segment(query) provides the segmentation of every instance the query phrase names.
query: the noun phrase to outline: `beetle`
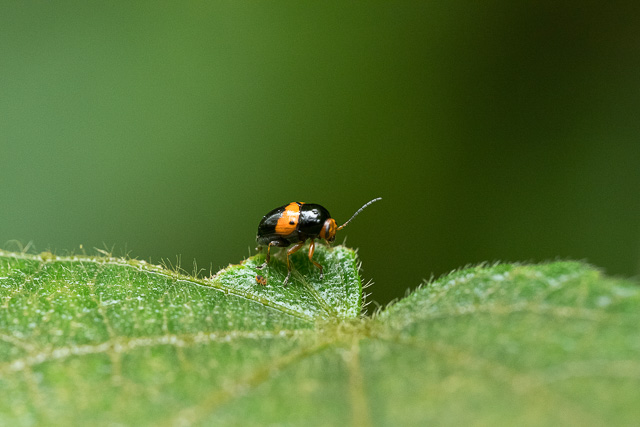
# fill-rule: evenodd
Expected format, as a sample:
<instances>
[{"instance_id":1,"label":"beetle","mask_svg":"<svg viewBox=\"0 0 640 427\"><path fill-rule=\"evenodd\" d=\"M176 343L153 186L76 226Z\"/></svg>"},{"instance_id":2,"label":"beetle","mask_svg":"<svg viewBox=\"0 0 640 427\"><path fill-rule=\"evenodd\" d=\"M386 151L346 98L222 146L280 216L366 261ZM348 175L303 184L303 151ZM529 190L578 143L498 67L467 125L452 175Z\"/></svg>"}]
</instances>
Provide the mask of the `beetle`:
<instances>
[{"instance_id":1,"label":"beetle","mask_svg":"<svg viewBox=\"0 0 640 427\"><path fill-rule=\"evenodd\" d=\"M308 258L314 265L320 269L321 279L323 275L323 267L312 259L315 248L315 238L323 239L327 244L331 244L335 239L336 232L344 228L364 209L374 202L381 200L380 196L366 203L352 215L350 219L339 227L326 208L318 204L295 202L284 205L272 210L263 217L258 226L258 230L256 239L260 250L262 245L267 245L267 253L265 262L258 268L263 269L270 262L270 250L272 246L281 247L288 247L293 244L287 251L286 257L288 272L283 284L287 285L291 272L290 256L301 248L308 239L310 242Z\"/></svg>"}]
</instances>

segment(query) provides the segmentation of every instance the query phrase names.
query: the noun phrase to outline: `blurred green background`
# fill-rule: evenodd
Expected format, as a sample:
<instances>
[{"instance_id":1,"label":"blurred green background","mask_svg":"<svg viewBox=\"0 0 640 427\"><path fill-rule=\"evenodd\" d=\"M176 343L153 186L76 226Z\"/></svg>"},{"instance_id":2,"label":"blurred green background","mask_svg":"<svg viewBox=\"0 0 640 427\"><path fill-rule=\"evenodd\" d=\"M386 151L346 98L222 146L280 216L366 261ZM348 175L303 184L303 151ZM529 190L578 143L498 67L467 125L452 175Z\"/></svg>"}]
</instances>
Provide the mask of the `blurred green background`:
<instances>
[{"instance_id":1,"label":"blurred green background","mask_svg":"<svg viewBox=\"0 0 640 427\"><path fill-rule=\"evenodd\" d=\"M192 271L193 260L208 270L238 262L253 252L258 221L272 208L296 200L323 204L342 223L363 203L379 195L385 199L366 210L336 238L360 249L364 279L374 281L372 298L383 305L433 275L479 261L538 261L558 259L584 259L615 275L637 275L640 267L640 27L634 2L598 4L587 2L297 2L42 2L5 2L0 8L0 244L11 250L32 242L32 251L79 252L96 247L156 262L166 258Z\"/></svg>"}]
</instances>

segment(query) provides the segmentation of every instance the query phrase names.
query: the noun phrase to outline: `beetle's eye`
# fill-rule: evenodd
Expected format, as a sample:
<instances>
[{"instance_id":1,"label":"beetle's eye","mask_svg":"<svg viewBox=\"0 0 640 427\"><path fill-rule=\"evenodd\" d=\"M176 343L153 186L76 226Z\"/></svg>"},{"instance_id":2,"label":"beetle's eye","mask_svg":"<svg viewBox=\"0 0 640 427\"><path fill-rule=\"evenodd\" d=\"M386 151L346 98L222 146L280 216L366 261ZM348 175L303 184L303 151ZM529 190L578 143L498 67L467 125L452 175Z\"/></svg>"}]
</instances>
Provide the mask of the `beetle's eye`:
<instances>
[{"instance_id":1,"label":"beetle's eye","mask_svg":"<svg viewBox=\"0 0 640 427\"><path fill-rule=\"evenodd\" d=\"M323 228L323 235L322 237L326 239L329 242L333 242L335 239L336 229L335 222L333 219L329 218L330 219L326 220Z\"/></svg>"},{"instance_id":2,"label":"beetle's eye","mask_svg":"<svg viewBox=\"0 0 640 427\"><path fill-rule=\"evenodd\" d=\"M335 239L336 227L335 221L331 218L330 218L325 221L325 222L321 230L320 229L319 237L326 240L326 241L331 242Z\"/></svg>"}]
</instances>

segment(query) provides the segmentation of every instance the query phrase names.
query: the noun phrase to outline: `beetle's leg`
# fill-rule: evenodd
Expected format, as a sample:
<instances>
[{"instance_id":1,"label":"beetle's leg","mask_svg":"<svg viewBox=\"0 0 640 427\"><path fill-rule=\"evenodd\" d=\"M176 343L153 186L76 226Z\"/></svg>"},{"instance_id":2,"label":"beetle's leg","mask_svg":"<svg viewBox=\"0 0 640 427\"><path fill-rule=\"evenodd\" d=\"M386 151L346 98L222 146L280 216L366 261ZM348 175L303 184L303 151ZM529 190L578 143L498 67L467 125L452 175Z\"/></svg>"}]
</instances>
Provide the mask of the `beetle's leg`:
<instances>
[{"instance_id":1,"label":"beetle's leg","mask_svg":"<svg viewBox=\"0 0 640 427\"><path fill-rule=\"evenodd\" d=\"M323 276L323 266L316 262L312 259L315 249L315 242L312 238L311 240L308 257L310 261L317 267L320 269L320 277L322 280Z\"/></svg>"},{"instance_id":2,"label":"beetle's leg","mask_svg":"<svg viewBox=\"0 0 640 427\"><path fill-rule=\"evenodd\" d=\"M324 238L325 245L326 243L327 249L331 252L333 250L332 243L325 239Z\"/></svg>"},{"instance_id":3,"label":"beetle's leg","mask_svg":"<svg viewBox=\"0 0 640 427\"><path fill-rule=\"evenodd\" d=\"M260 267L257 267L257 269L262 269L267 266L267 265L270 260L270 249L273 244L274 246L276 242L274 241L271 242L270 241L267 247L267 253L265 261Z\"/></svg>"},{"instance_id":4,"label":"beetle's leg","mask_svg":"<svg viewBox=\"0 0 640 427\"><path fill-rule=\"evenodd\" d=\"M288 248L286 257L287 263L288 273L283 283L286 287L291 273L291 266L289 258L290 254L291 255L297 251L303 246L305 242L301 241L289 249Z\"/></svg>"}]
</instances>

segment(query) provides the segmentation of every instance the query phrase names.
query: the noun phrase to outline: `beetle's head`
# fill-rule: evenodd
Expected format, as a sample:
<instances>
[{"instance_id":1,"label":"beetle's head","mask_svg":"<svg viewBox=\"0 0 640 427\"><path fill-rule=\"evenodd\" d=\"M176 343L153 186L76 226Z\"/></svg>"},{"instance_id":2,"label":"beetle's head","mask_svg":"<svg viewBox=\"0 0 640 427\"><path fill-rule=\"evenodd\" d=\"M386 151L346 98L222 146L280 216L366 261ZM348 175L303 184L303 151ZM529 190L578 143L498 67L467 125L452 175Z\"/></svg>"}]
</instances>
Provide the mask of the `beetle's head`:
<instances>
[{"instance_id":1,"label":"beetle's head","mask_svg":"<svg viewBox=\"0 0 640 427\"><path fill-rule=\"evenodd\" d=\"M323 239L330 243L334 241L336 232L338 228L334 219L330 218L325 221L325 222L320 232L319 236Z\"/></svg>"}]
</instances>

